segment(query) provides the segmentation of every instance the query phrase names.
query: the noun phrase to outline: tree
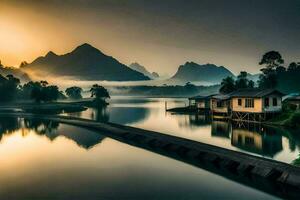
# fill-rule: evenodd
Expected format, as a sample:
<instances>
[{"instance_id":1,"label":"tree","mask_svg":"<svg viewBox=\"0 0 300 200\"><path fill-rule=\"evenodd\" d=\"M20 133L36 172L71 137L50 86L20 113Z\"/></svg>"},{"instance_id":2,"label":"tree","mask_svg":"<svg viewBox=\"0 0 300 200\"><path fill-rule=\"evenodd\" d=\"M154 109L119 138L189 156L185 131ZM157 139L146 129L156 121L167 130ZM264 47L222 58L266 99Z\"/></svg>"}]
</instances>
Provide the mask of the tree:
<instances>
[{"instance_id":1,"label":"tree","mask_svg":"<svg viewBox=\"0 0 300 200\"><path fill-rule=\"evenodd\" d=\"M104 104L106 99L109 98L110 98L110 96L108 92L103 86L99 86L98 84L94 84L90 90L91 94L91 97L94 97L95 99L96 104L101 105L103 105Z\"/></svg>"},{"instance_id":2,"label":"tree","mask_svg":"<svg viewBox=\"0 0 300 200\"><path fill-rule=\"evenodd\" d=\"M300 70L300 63L293 62L291 63L290 63L288 67L288 71L293 71Z\"/></svg>"},{"instance_id":3,"label":"tree","mask_svg":"<svg viewBox=\"0 0 300 200\"><path fill-rule=\"evenodd\" d=\"M255 82L253 80L249 80L248 84L248 88L254 88L255 86Z\"/></svg>"},{"instance_id":4,"label":"tree","mask_svg":"<svg viewBox=\"0 0 300 200\"><path fill-rule=\"evenodd\" d=\"M13 101L16 96L19 90L20 80L12 75L7 75L6 78L2 76L0 78L1 78L0 85L0 101L4 102L7 101Z\"/></svg>"},{"instance_id":5,"label":"tree","mask_svg":"<svg viewBox=\"0 0 300 200\"><path fill-rule=\"evenodd\" d=\"M57 86L52 85L48 86L48 82L47 81L33 82L31 81L23 85L23 94L31 99L35 100L38 103L43 102L41 101L47 102L57 100L60 95L60 92Z\"/></svg>"},{"instance_id":6,"label":"tree","mask_svg":"<svg viewBox=\"0 0 300 200\"><path fill-rule=\"evenodd\" d=\"M265 53L262 58L260 62L259 61L259 65L265 65L266 67L261 70L263 73L268 71L269 70L273 70L277 67L283 64L284 62L284 60L279 52L275 51L271 51L266 53Z\"/></svg>"},{"instance_id":7,"label":"tree","mask_svg":"<svg viewBox=\"0 0 300 200\"><path fill-rule=\"evenodd\" d=\"M276 69L276 74L278 74L286 72L286 68L283 66L278 66Z\"/></svg>"},{"instance_id":8,"label":"tree","mask_svg":"<svg viewBox=\"0 0 300 200\"><path fill-rule=\"evenodd\" d=\"M3 67L1 60L0 61L0 67Z\"/></svg>"},{"instance_id":9,"label":"tree","mask_svg":"<svg viewBox=\"0 0 300 200\"><path fill-rule=\"evenodd\" d=\"M65 92L69 98L74 99L80 99L82 98L82 94L81 94L83 90L82 89L82 88L74 86L72 87L70 87L65 90Z\"/></svg>"},{"instance_id":10,"label":"tree","mask_svg":"<svg viewBox=\"0 0 300 200\"><path fill-rule=\"evenodd\" d=\"M234 79L233 78L229 76L229 77L226 78L222 80L220 90L219 89L220 93L226 94L232 92L236 90L235 83Z\"/></svg>"},{"instance_id":11,"label":"tree","mask_svg":"<svg viewBox=\"0 0 300 200\"><path fill-rule=\"evenodd\" d=\"M237 78L236 83L235 81L235 86L237 89L241 89L248 88L248 84L249 80L247 79L248 73L245 71L241 71Z\"/></svg>"},{"instance_id":12,"label":"tree","mask_svg":"<svg viewBox=\"0 0 300 200\"><path fill-rule=\"evenodd\" d=\"M277 85L277 75L276 68L280 67L284 62L284 61L280 53L276 51L271 51L264 54L260 62L258 63L261 65L265 65L265 67L260 70L264 73L260 76L259 84L259 87L262 88L275 88Z\"/></svg>"}]
</instances>

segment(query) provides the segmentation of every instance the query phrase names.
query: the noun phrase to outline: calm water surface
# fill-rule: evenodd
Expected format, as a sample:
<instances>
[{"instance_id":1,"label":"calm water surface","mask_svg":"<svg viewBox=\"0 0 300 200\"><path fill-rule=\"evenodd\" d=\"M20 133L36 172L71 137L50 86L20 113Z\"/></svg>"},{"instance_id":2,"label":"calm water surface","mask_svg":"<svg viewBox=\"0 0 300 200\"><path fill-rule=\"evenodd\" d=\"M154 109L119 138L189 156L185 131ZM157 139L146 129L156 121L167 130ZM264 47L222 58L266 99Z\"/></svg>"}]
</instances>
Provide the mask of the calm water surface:
<instances>
[{"instance_id":1,"label":"calm water surface","mask_svg":"<svg viewBox=\"0 0 300 200\"><path fill-rule=\"evenodd\" d=\"M240 199L241 195L245 199L271 199L275 197L226 179L185 163L116 141L105 136L105 133L97 132L44 120L29 120L14 118L0 118L0 173L0 199ZM115 113L110 119L117 119L127 124L143 126L147 127L149 122L160 116L161 109L157 107L157 102L151 102L146 108L144 103L132 109L143 110L134 116L122 117L125 113L135 114L129 110L130 105L121 104L111 108ZM182 120L171 120L170 127L178 123L177 128L182 127L185 131L188 122L185 122L184 118L178 117ZM167 127L165 120L160 123L163 128ZM174 116L166 116L166 118L173 119ZM186 134L192 134L191 130Z\"/></svg>"},{"instance_id":2,"label":"calm water surface","mask_svg":"<svg viewBox=\"0 0 300 200\"><path fill-rule=\"evenodd\" d=\"M207 117L203 116L176 114L176 115L165 112L166 101L169 108L187 105L186 99L180 98L150 98L128 97L113 97L108 108L104 110L99 110L89 109L81 113L73 113L72 115L79 117L91 119L104 122L108 121L155 131L203 142L226 148L244 152L251 154L281 161L288 163L292 163L299 156L300 142L300 130L286 130L277 128L261 127L262 126L251 127L246 124L233 125L226 122L214 121L211 122Z\"/></svg>"}]
</instances>

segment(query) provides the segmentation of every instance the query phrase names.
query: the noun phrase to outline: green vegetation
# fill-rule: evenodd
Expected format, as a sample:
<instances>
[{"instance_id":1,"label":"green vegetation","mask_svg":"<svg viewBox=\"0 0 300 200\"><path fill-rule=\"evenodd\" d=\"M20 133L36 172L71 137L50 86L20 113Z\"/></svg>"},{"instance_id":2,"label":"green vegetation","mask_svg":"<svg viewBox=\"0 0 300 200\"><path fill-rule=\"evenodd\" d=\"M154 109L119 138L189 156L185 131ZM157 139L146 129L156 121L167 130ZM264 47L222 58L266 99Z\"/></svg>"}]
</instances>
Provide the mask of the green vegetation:
<instances>
[{"instance_id":1,"label":"green vegetation","mask_svg":"<svg viewBox=\"0 0 300 200\"><path fill-rule=\"evenodd\" d=\"M294 105L286 103L284 103L283 106L283 110L281 114L270 120L266 123L276 124L274 125L279 125L291 128L300 128L300 111L296 109L296 108Z\"/></svg>"},{"instance_id":2,"label":"green vegetation","mask_svg":"<svg viewBox=\"0 0 300 200\"><path fill-rule=\"evenodd\" d=\"M299 154L297 159L296 159L291 163L296 166L300 166L300 154Z\"/></svg>"},{"instance_id":3,"label":"green vegetation","mask_svg":"<svg viewBox=\"0 0 300 200\"><path fill-rule=\"evenodd\" d=\"M300 128L300 114L299 110L298 112L294 111L296 112L292 113L291 114L289 117L284 123L285 126L293 128Z\"/></svg>"},{"instance_id":4,"label":"green vegetation","mask_svg":"<svg viewBox=\"0 0 300 200\"><path fill-rule=\"evenodd\" d=\"M64 103L60 102L55 102L59 99L66 99L65 95L61 92L57 86L53 85L49 85L47 81L35 82L31 81L22 85L20 84L20 80L11 75L4 77L0 74L0 102L5 103L0 105L0 110L7 112L15 112L16 109L21 110L25 112L38 113L42 113L55 114L65 112L77 112L82 111L86 109L86 107L96 107L98 108L107 105L106 100L108 98L110 98L108 91L104 87L97 85L93 85L90 91L92 96L95 97L93 101L69 102ZM66 89L66 93L70 99L81 99L82 97L81 93L82 89L75 86L70 88Z\"/></svg>"},{"instance_id":5,"label":"green vegetation","mask_svg":"<svg viewBox=\"0 0 300 200\"><path fill-rule=\"evenodd\" d=\"M82 88L74 86L72 87L70 87L65 90L66 95L71 99L82 99L82 94L81 94L83 90L82 89Z\"/></svg>"},{"instance_id":6,"label":"green vegetation","mask_svg":"<svg viewBox=\"0 0 300 200\"><path fill-rule=\"evenodd\" d=\"M284 62L283 58L282 57L279 52L273 51L271 51L264 54L259 64L261 65L265 65L265 67L261 69L261 70L263 74L260 76L259 85L260 88L274 88L277 86L278 82L277 77L277 73L281 73L286 70L285 69L283 66L281 66Z\"/></svg>"},{"instance_id":7,"label":"green vegetation","mask_svg":"<svg viewBox=\"0 0 300 200\"><path fill-rule=\"evenodd\" d=\"M284 93L299 92L300 90L300 83L299 79L300 75L300 62L293 62L288 65L288 67L283 66L284 60L279 52L275 51L271 51L264 54L259 64L265 66L261 70L262 74L260 76L258 81L256 85L260 88L265 89L272 88L277 89ZM222 93L229 93L236 90L246 88L251 88L255 87L255 83L247 78L248 72L242 71L235 81L231 76L224 79L221 84L220 91Z\"/></svg>"},{"instance_id":8,"label":"green vegetation","mask_svg":"<svg viewBox=\"0 0 300 200\"><path fill-rule=\"evenodd\" d=\"M48 82L46 81L34 82L31 81L23 85L22 91L25 96L24 97L27 98L25 97L35 100L35 102L39 103L42 102L48 102L55 101L59 98L60 94L60 92L57 86L52 85L48 85ZM28 96L25 95L30 95Z\"/></svg>"},{"instance_id":9,"label":"green vegetation","mask_svg":"<svg viewBox=\"0 0 300 200\"><path fill-rule=\"evenodd\" d=\"M254 88L255 83L251 80L248 80L247 75L248 77L248 73L244 71L241 71L239 75L237 76L237 80L235 80L230 76L222 80L221 85L219 92L223 94L227 94L236 90L241 89L250 88Z\"/></svg>"},{"instance_id":10,"label":"green vegetation","mask_svg":"<svg viewBox=\"0 0 300 200\"><path fill-rule=\"evenodd\" d=\"M91 94L91 97L95 97L94 102L94 103L96 107L100 106L107 105L106 100L108 98L110 98L110 96L108 92L103 86L99 86L98 84L94 84L90 90Z\"/></svg>"}]
</instances>

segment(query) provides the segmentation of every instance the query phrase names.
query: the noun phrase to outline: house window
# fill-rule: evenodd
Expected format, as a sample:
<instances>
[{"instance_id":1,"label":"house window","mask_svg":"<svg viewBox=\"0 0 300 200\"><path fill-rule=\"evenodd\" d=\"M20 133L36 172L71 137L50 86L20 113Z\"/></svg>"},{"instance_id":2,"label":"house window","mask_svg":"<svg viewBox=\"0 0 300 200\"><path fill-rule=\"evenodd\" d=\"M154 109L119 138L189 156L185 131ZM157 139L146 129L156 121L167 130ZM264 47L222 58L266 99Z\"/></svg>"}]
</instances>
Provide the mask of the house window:
<instances>
[{"instance_id":1,"label":"house window","mask_svg":"<svg viewBox=\"0 0 300 200\"><path fill-rule=\"evenodd\" d=\"M273 106L278 106L277 98L273 98Z\"/></svg>"},{"instance_id":2,"label":"house window","mask_svg":"<svg viewBox=\"0 0 300 200\"><path fill-rule=\"evenodd\" d=\"M242 106L242 99L238 99L238 106Z\"/></svg>"},{"instance_id":3,"label":"house window","mask_svg":"<svg viewBox=\"0 0 300 200\"><path fill-rule=\"evenodd\" d=\"M269 98L265 98L264 101L264 105L265 107L269 107Z\"/></svg>"},{"instance_id":4,"label":"house window","mask_svg":"<svg viewBox=\"0 0 300 200\"><path fill-rule=\"evenodd\" d=\"M245 99L245 107L248 108L254 108L254 99Z\"/></svg>"},{"instance_id":5,"label":"house window","mask_svg":"<svg viewBox=\"0 0 300 200\"><path fill-rule=\"evenodd\" d=\"M224 107L222 105L222 101L217 101L217 107Z\"/></svg>"}]
</instances>

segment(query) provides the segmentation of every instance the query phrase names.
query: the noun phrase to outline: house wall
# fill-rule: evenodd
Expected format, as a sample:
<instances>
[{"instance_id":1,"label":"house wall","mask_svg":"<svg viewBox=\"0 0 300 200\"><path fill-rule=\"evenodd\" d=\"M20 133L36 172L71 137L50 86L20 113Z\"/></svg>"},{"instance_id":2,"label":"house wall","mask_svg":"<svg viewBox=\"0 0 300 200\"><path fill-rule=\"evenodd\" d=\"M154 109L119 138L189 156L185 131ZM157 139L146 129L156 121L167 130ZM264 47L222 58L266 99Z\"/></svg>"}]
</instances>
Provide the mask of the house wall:
<instances>
[{"instance_id":1,"label":"house wall","mask_svg":"<svg viewBox=\"0 0 300 200\"><path fill-rule=\"evenodd\" d=\"M280 112L282 109L282 98L280 96L274 95L271 95L267 96L269 99L269 106L267 107L264 106L264 102L265 98L263 98L263 111L266 112ZM273 98L277 98L277 106L274 106L273 103Z\"/></svg>"},{"instance_id":2,"label":"house wall","mask_svg":"<svg viewBox=\"0 0 300 200\"><path fill-rule=\"evenodd\" d=\"M213 112L220 113L228 113L229 101L222 101L222 105L223 103L222 107L217 107L217 102L219 101L215 99L211 99L211 109Z\"/></svg>"},{"instance_id":3,"label":"house wall","mask_svg":"<svg viewBox=\"0 0 300 200\"><path fill-rule=\"evenodd\" d=\"M232 111L237 112L247 112L254 113L273 112L277 112L281 111L282 107L282 100L280 96L274 95L271 95L267 96L269 99L269 105L267 108L264 104L265 100L266 97L262 98L251 98L254 99L254 107L246 108L245 106L245 102L247 98L238 98L236 97L232 98L231 105L232 103ZM274 106L273 103L273 98L277 98L277 106ZM238 99L242 99L242 104L240 107L238 104Z\"/></svg>"},{"instance_id":4,"label":"house wall","mask_svg":"<svg viewBox=\"0 0 300 200\"><path fill-rule=\"evenodd\" d=\"M232 98L232 111L239 112L248 112L259 113L263 112L263 106L262 108L263 103L261 98L254 98L254 107L252 108L247 108L245 107L245 103L246 99L249 99L247 98ZM242 104L240 107L238 104L238 99L242 99Z\"/></svg>"},{"instance_id":5,"label":"house wall","mask_svg":"<svg viewBox=\"0 0 300 200\"><path fill-rule=\"evenodd\" d=\"M204 109L205 107L205 101L200 101L198 102L197 103L197 108L199 108Z\"/></svg>"}]
</instances>

